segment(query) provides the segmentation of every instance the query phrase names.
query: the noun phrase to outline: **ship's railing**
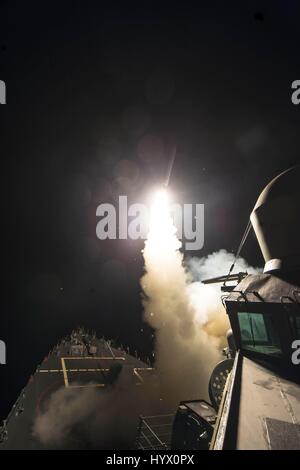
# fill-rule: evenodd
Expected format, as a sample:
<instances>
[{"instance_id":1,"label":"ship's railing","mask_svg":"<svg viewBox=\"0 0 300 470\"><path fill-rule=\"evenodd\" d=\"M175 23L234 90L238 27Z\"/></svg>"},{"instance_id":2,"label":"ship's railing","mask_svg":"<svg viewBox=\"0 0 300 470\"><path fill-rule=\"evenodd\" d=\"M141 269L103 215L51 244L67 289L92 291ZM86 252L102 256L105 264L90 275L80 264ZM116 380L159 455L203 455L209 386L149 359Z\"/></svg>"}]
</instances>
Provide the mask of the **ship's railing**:
<instances>
[{"instance_id":1,"label":"ship's railing","mask_svg":"<svg viewBox=\"0 0 300 470\"><path fill-rule=\"evenodd\" d=\"M14 413L15 414L23 411L22 401L25 397L25 389L23 388L15 403L13 405L6 419L2 421L2 425L0 427L0 444L6 440L8 436L8 431L7 426L9 423Z\"/></svg>"},{"instance_id":2,"label":"ship's railing","mask_svg":"<svg viewBox=\"0 0 300 470\"><path fill-rule=\"evenodd\" d=\"M136 440L136 449L141 450L166 450L170 449L171 444L172 426L173 426L174 414L160 414L162 415L146 416L140 416L139 421L138 434Z\"/></svg>"}]
</instances>

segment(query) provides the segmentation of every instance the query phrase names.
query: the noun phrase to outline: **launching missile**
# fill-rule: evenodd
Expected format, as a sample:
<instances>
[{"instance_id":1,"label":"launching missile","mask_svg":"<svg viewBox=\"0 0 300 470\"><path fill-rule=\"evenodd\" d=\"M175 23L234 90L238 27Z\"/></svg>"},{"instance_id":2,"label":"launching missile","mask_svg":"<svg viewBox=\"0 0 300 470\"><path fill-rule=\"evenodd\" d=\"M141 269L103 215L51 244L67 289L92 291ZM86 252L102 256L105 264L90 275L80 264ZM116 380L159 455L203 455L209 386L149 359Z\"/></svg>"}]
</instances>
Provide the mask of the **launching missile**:
<instances>
[{"instance_id":1,"label":"launching missile","mask_svg":"<svg viewBox=\"0 0 300 470\"><path fill-rule=\"evenodd\" d=\"M172 148L172 150L170 158L168 164L166 176L164 184L164 188L167 188L169 184L173 168L175 159L176 157L176 145L174 144Z\"/></svg>"}]
</instances>

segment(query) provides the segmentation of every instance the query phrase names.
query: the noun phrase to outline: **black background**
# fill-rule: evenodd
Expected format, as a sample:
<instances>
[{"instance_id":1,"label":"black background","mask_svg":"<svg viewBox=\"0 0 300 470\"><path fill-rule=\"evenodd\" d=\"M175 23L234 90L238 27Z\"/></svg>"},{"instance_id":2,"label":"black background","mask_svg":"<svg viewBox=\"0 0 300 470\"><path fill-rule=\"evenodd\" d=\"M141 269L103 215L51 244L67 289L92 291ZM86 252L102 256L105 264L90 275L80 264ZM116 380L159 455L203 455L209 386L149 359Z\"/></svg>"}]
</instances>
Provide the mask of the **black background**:
<instances>
[{"instance_id":1,"label":"black background","mask_svg":"<svg viewBox=\"0 0 300 470\"><path fill-rule=\"evenodd\" d=\"M170 188L178 202L205 203L205 243L202 251L194 255L203 256L222 248L235 252L247 222L249 214L261 189L276 174L300 160L300 107L291 103L291 83L300 77L299 41L300 37L300 10L297 1L242 2L139 2L138 6L127 2L82 2L62 3L2 1L0 5L0 77L7 85L7 105L0 107L1 140L2 209L1 220L2 244L1 257L2 283L0 337L7 344L7 365L0 367L0 417L4 418L36 366L60 338L78 325L84 325L137 351L144 357L152 351L151 333L142 321L139 280L143 272L142 243L125 240L102 242L96 239L96 207L101 202L114 202L119 194L128 194L130 201L142 202L153 187L163 182L172 147L176 144L177 154ZM249 263L262 265L262 259L252 234L243 254ZM141 142L148 142L147 159L141 151Z\"/></svg>"}]
</instances>

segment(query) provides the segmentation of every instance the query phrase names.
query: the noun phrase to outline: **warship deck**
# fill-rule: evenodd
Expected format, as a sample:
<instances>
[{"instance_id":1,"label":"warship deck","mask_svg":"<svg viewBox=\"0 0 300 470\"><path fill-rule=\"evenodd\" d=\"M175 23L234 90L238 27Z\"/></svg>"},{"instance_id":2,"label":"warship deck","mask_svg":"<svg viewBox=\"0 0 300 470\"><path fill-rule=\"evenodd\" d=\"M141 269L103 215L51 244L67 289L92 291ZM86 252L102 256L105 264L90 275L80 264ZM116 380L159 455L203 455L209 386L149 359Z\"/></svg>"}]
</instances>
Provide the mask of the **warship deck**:
<instances>
[{"instance_id":1,"label":"warship deck","mask_svg":"<svg viewBox=\"0 0 300 470\"><path fill-rule=\"evenodd\" d=\"M121 369L122 376L138 387L142 385L145 378L153 374L153 370L149 365L124 351L112 347L110 342L79 330L61 341L49 354L37 368L20 394L9 415L0 429L0 450L9 449L42 449L49 448L34 436L33 427L36 417L43 413L47 408L50 398L54 392L64 388L81 391L88 388L97 388L100 392L112 386Z\"/></svg>"}]
</instances>

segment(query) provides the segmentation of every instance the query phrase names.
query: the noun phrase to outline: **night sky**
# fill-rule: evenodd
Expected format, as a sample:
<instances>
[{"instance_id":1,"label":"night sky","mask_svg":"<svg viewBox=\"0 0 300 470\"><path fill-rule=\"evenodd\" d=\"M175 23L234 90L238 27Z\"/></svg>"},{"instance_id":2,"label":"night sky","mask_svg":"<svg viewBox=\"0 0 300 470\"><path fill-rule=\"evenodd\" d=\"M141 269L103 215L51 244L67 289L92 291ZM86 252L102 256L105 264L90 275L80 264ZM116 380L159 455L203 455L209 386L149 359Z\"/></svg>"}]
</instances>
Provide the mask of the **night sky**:
<instances>
[{"instance_id":1,"label":"night sky","mask_svg":"<svg viewBox=\"0 0 300 470\"><path fill-rule=\"evenodd\" d=\"M116 202L119 195L126 194L131 202L143 202L152 188L163 183L172 149L176 144L177 154L169 188L178 202L205 203L205 240L203 250L192 254L201 257L219 249L236 250L259 192L272 177L300 160L300 107L291 103L291 83L300 77L300 10L298 1L240 2L139 2L139 6L124 2L73 2L70 7L44 2L24 2L2 1L0 5L0 79L7 83L7 104L1 107L2 242L1 269L3 277L0 337L7 344L7 365L0 365L0 418L6 417L19 392L42 359L59 339L78 325L84 325L144 356L151 353L151 331L143 323L139 280L143 272L142 241L125 240L101 241L96 238L96 207L102 202ZM261 254L252 233L242 254L251 265L263 265Z\"/></svg>"}]
</instances>

